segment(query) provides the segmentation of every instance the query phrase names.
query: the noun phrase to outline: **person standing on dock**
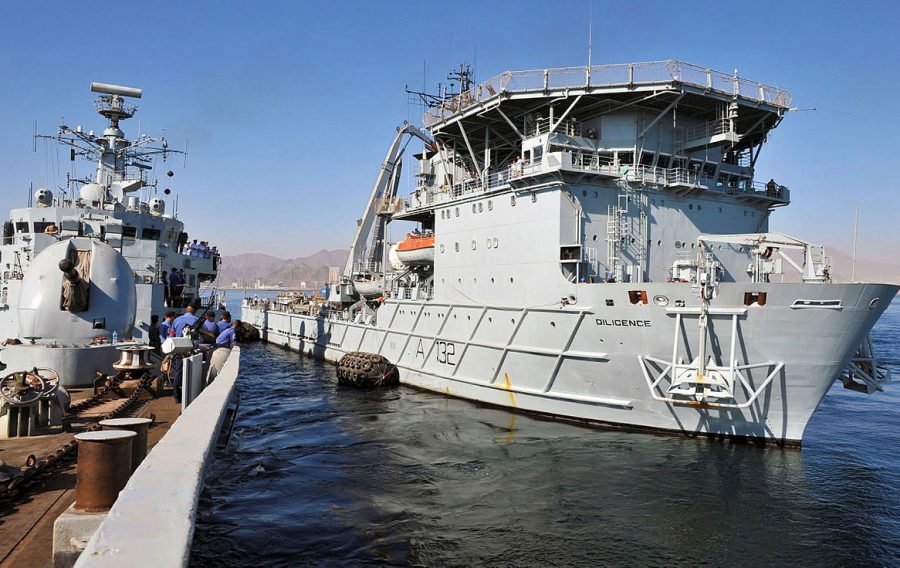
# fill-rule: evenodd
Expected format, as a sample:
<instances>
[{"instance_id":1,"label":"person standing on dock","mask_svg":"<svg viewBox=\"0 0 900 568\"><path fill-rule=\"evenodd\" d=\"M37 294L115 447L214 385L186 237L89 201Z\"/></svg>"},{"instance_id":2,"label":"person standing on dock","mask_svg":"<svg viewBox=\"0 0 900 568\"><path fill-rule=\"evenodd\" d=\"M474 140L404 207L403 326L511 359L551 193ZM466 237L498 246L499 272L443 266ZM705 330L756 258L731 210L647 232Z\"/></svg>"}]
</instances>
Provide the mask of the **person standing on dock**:
<instances>
[{"instance_id":1,"label":"person standing on dock","mask_svg":"<svg viewBox=\"0 0 900 568\"><path fill-rule=\"evenodd\" d=\"M235 320L230 326L220 333L216 339L216 348L232 348L237 343L236 330L240 325L240 320Z\"/></svg>"},{"instance_id":2,"label":"person standing on dock","mask_svg":"<svg viewBox=\"0 0 900 568\"><path fill-rule=\"evenodd\" d=\"M217 325L216 323L218 332L217 335L224 331L232 325L231 317L231 313L228 311L224 311Z\"/></svg>"},{"instance_id":3,"label":"person standing on dock","mask_svg":"<svg viewBox=\"0 0 900 568\"><path fill-rule=\"evenodd\" d=\"M170 311L165 314L163 321L159 324L159 332L160 342L163 342L171 336L174 336L173 324L176 314L174 311Z\"/></svg>"},{"instance_id":4,"label":"person standing on dock","mask_svg":"<svg viewBox=\"0 0 900 568\"><path fill-rule=\"evenodd\" d=\"M194 315L194 309L191 305L185 308L185 313L175 319L172 325L174 336L179 337L183 336L184 329L192 327L197 321L198 317Z\"/></svg>"},{"instance_id":5,"label":"person standing on dock","mask_svg":"<svg viewBox=\"0 0 900 568\"><path fill-rule=\"evenodd\" d=\"M207 312L205 316L205 320L202 325L200 331L200 342L206 344L213 344L220 333L217 323L215 321L215 316L213 312Z\"/></svg>"}]
</instances>

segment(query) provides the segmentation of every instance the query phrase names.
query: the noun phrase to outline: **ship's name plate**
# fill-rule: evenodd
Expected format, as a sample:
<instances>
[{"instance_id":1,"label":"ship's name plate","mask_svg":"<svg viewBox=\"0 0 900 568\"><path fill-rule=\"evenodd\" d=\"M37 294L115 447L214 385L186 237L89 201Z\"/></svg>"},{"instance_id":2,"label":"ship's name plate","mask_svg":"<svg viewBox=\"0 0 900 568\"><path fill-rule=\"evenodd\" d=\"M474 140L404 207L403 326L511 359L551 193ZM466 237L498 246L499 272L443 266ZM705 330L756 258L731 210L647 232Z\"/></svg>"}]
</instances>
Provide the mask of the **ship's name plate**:
<instances>
[{"instance_id":1,"label":"ship's name plate","mask_svg":"<svg viewBox=\"0 0 900 568\"><path fill-rule=\"evenodd\" d=\"M652 327L651 320L614 319L604 319L598 318L595 320L597 325L604 326L627 327Z\"/></svg>"}]
</instances>

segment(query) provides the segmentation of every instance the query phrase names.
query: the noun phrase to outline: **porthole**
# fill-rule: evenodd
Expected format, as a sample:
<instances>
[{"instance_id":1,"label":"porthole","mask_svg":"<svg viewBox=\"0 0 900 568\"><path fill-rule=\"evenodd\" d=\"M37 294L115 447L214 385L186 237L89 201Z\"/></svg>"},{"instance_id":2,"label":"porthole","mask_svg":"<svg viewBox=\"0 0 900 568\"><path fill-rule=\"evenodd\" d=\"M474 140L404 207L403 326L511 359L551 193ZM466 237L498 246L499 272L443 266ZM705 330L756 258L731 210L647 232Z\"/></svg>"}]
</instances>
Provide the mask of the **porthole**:
<instances>
[{"instance_id":1,"label":"porthole","mask_svg":"<svg viewBox=\"0 0 900 568\"><path fill-rule=\"evenodd\" d=\"M531 201L534 203L536 203L537 199L537 194L534 192L532 192L531 195Z\"/></svg>"},{"instance_id":2,"label":"porthole","mask_svg":"<svg viewBox=\"0 0 900 568\"><path fill-rule=\"evenodd\" d=\"M551 327L555 327L556 325L554 321L551 321L550 323Z\"/></svg>"},{"instance_id":3,"label":"porthole","mask_svg":"<svg viewBox=\"0 0 900 568\"><path fill-rule=\"evenodd\" d=\"M493 209L493 205L492 200L488 200L488 209L489 211Z\"/></svg>"},{"instance_id":4,"label":"porthole","mask_svg":"<svg viewBox=\"0 0 900 568\"><path fill-rule=\"evenodd\" d=\"M491 323L492 323L492 317L488 317L488 322Z\"/></svg>"},{"instance_id":5,"label":"porthole","mask_svg":"<svg viewBox=\"0 0 900 568\"><path fill-rule=\"evenodd\" d=\"M478 205L478 211L479 213L483 212L483 203L479 202Z\"/></svg>"},{"instance_id":6,"label":"porthole","mask_svg":"<svg viewBox=\"0 0 900 568\"><path fill-rule=\"evenodd\" d=\"M633 236L631 239L631 244L635 244L636 240Z\"/></svg>"},{"instance_id":7,"label":"porthole","mask_svg":"<svg viewBox=\"0 0 900 568\"><path fill-rule=\"evenodd\" d=\"M472 213L476 213L477 211L477 207L475 203L473 203L472 206Z\"/></svg>"},{"instance_id":8,"label":"porthole","mask_svg":"<svg viewBox=\"0 0 900 568\"><path fill-rule=\"evenodd\" d=\"M698 204L697 207L698 210L702 210L702 204Z\"/></svg>"},{"instance_id":9,"label":"porthole","mask_svg":"<svg viewBox=\"0 0 900 568\"><path fill-rule=\"evenodd\" d=\"M477 284L477 278L473 278L473 284Z\"/></svg>"},{"instance_id":10,"label":"porthole","mask_svg":"<svg viewBox=\"0 0 900 568\"><path fill-rule=\"evenodd\" d=\"M467 315L467 320L471 320L471 316L469 315Z\"/></svg>"},{"instance_id":11,"label":"porthole","mask_svg":"<svg viewBox=\"0 0 900 568\"><path fill-rule=\"evenodd\" d=\"M751 212L751 217L755 217L755 212Z\"/></svg>"},{"instance_id":12,"label":"porthole","mask_svg":"<svg viewBox=\"0 0 900 568\"><path fill-rule=\"evenodd\" d=\"M491 238L487 238L486 241L486 246L488 249L492 248Z\"/></svg>"},{"instance_id":13,"label":"porthole","mask_svg":"<svg viewBox=\"0 0 900 568\"><path fill-rule=\"evenodd\" d=\"M660 240L657 241L657 246L662 246L662 241Z\"/></svg>"},{"instance_id":14,"label":"porthole","mask_svg":"<svg viewBox=\"0 0 900 568\"><path fill-rule=\"evenodd\" d=\"M495 283L495 279L492 277L490 280L493 285Z\"/></svg>"},{"instance_id":15,"label":"porthole","mask_svg":"<svg viewBox=\"0 0 900 568\"><path fill-rule=\"evenodd\" d=\"M721 207L720 208L719 206L718 211L720 214L723 212L723 208Z\"/></svg>"},{"instance_id":16,"label":"porthole","mask_svg":"<svg viewBox=\"0 0 900 568\"><path fill-rule=\"evenodd\" d=\"M461 284L461 278L458 278L458 284Z\"/></svg>"},{"instance_id":17,"label":"porthole","mask_svg":"<svg viewBox=\"0 0 900 568\"><path fill-rule=\"evenodd\" d=\"M516 197L515 195L511 195L510 198L510 202L511 206L515 206L516 204Z\"/></svg>"},{"instance_id":18,"label":"porthole","mask_svg":"<svg viewBox=\"0 0 900 568\"><path fill-rule=\"evenodd\" d=\"M695 248L695 243L692 242L690 245L690 248L693 249Z\"/></svg>"},{"instance_id":19,"label":"porthole","mask_svg":"<svg viewBox=\"0 0 900 568\"><path fill-rule=\"evenodd\" d=\"M744 216L746 217L748 214L747 210L744 210L743 213Z\"/></svg>"},{"instance_id":20,"label":"porthole","mask_svg":"<svg viewBox=\"0 0 900 568\"><path fill-rule=\"evenodd\" d=\"M873 309L877 306L880 301L880 298L876 297L877 298L872 299L869 304L869 309Z\"/></svg>"},{"instance_id":21,"label":"porthole","mask_svg":"<svg viewBox=\"0 0 900 568\"><path fill-rule=\"evenodd\" d=\"M689 209L691 210L695 209L694 208L693 204L689 204Z\"/></svg>"},{"instance_id":22,"label":"porthole","mask_svg":"<svg viewBox=\"0 0 900 568\"><path fill-rule=\"evenodd\" d=\"M598 236L597 235L593 235L592 238L593 241L597 241Z\"/></svg>"},{"instance_id":23,"label":"porthole","mask_svg":"<svg viewBox=\"0 0 900 568\"><path fill-rule=\"evenodd\" d=\"M582 196L585 197L587 197L587 191L585 190L582 191Z\"/></svg>"},{"instance_id":24,"label":"porthole","mask_svg":"<svg viewBox=\"0 0 900 568\"><path fill-rule=\"evenodd\" d=\"M492 239L492 244L494 249L498 248L498 237L497 239L496 237Z\"/></svg>"},{"instance_id":25,"label":"porthole","mask_svg":"<svg viewBox=\"0 0 900 568\"><path fill-rule=\"evenodd\" d=\"M456 217L459 217L460 213L459 207L456 207L455 209L455 213Z\"/></svg>"},{"instance_id":26,"label":"porthole","mask_svg":"<svg viewBox=\"0 0 900 568\"><path fill-rule=\"evenodd\" d=\"M476 250L476 241L474 240L471 241L471 246L472 250Z\"/></svg>"},{"instance_id":27,"label":"porthole","mask_svg":"<svg viewBox=\"0 0 900 568\"><path fill-rule=\"evenodd\" d=\"M443 244L441 244L439 248L440 252L443 253L445 252L445 245Z\"/></svg>"},{"instance_id":28,"label":"porthole","mask_svg":"<svg viewBox=\"0 0 900 568\"><path fill-rule=\"evenodd\" d=\"M513 318L511 318L511 324L515 325L513 324L515 324L515 319Z\"/></svg>"},{"instance_id":29,"label":"porthole","mask_svg":"<svg viewBox=\"0 0 900 568\"><path fill-rule=\"evenodd\" d=\"M459 244L458 242L455 242L454 247L456 252L459 252L460 249Z\"/></svg>"},{"instance_id":30,"label":"porthole","mask_svg":"<svg viewBox=\"0 0 900 568\"><path fill-rule=\"evenodd\" d=\"M594 198L598 198L598 192L596 191L595 190L593 194Z\"/></svg>"},{"instance_id":31,"label":"porthole","mask_svg":"<svg viewBox=\"0 0 900 568\"><path fill-rule=\"evenodd\" d=\"M513 284L514 282L514 278L512 277L510 277L510 283Z\"/></svg>"}]
</instances>

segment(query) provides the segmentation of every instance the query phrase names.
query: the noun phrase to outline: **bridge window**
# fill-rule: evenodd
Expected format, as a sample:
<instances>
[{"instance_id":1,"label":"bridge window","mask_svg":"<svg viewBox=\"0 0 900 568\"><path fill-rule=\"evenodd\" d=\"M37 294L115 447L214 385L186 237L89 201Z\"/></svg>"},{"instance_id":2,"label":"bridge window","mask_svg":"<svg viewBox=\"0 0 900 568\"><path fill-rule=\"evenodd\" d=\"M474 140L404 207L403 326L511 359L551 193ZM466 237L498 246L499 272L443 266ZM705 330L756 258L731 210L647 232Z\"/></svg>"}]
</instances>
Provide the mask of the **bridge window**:
<instances>
[{"instance_id":1,"label":"bridge window","mask_svg":"<svg viewBox=\"0 0 900 568\"><path fill-rule=\"evenodd\" d=\"M143 228L141 239L155 240L159 240L161 233L159 229L151 228Z\"/></svg>"},{"instance_id":2,"label":"bridge window","mask_svg":"<svg viewBox=\"0 0 900 568\"><path fill-rule=\"evenodd\" d=\"M634 161L634 151L621 151L617 153L618 155L618 159L620 164L625 165L632 165Z\"/></svg>"},{"instance_id":3,"label":"bridge window","mask_svg":"<svg viewBox=\"0 0 900 568\"><path fill-rule=\"evenodd\" d=\"M133 226L123 225L123 237L135 238L137 233L137 228Z\"/></svg>"}]
</instances>

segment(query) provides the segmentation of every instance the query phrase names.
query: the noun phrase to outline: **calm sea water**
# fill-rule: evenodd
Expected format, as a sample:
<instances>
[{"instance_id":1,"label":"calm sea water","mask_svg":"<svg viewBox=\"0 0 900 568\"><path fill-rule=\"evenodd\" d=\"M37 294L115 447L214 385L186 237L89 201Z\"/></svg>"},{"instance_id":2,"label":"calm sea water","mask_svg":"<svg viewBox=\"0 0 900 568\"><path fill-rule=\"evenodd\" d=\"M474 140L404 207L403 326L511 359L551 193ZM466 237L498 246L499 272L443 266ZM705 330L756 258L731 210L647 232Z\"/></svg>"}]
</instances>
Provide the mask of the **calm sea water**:
<instances>
[{"instance_id":1,"label":"calm sea water","mask_svg":"<svg viewBox=\"0 0 900 568\"><path fill-rule=\"evenodd\" d=\"M550 422L408 388L365 391L337 388L334 368L273 346L255 345L244 349L239 386L241 405L229 451L217 456L209 469L199 511L191 562L193 566L280 566L381 564L435 566L713 565L872 566L900 565L900 381L871 398L835 385L809 424L802 451L762 448L665 436L619 432ZM876 328L877 346L886 362L900 378L900 302L895 301Z\"/></svg>"}]
</instances>

